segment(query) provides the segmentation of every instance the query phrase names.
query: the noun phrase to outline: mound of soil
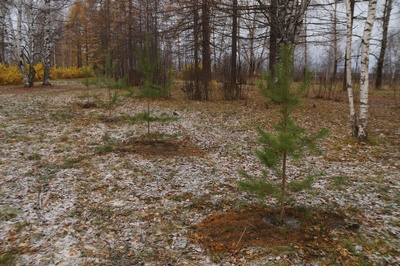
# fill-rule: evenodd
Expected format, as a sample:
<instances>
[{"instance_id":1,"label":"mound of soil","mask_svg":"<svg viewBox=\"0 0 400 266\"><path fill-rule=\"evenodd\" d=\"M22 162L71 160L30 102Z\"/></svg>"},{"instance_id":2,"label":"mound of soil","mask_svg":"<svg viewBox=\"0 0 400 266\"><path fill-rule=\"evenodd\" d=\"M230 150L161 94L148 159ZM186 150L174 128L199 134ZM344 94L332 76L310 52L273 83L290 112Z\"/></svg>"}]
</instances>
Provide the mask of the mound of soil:
<instances>
[{"instance_id":1,"label":"mound of soil","mask_svg":"<svg viewBox=\"0 0 400 266\"><path fill-rule=\"evenodd\" d=\"M277 210L257 207L250 210L240 212L236 211L230 211L220 214L212 214L204 220L197 224L189 237L194 241L200 244L204 247L213 251L230 251L237 250L241 248L256 247L300 246L312 246L314 242L319 242L316 244L320 247L322 242L330 241L329 233L334 229L339 228L347 230L351 230L352 226L346 225L346 217L340 213L314 210L296 209L287 209L287 216L289 220L298 222L298 226L293 227L285 226L277 226L269 222L277 217L279 213Z\"/></svg>"}]
</instances>

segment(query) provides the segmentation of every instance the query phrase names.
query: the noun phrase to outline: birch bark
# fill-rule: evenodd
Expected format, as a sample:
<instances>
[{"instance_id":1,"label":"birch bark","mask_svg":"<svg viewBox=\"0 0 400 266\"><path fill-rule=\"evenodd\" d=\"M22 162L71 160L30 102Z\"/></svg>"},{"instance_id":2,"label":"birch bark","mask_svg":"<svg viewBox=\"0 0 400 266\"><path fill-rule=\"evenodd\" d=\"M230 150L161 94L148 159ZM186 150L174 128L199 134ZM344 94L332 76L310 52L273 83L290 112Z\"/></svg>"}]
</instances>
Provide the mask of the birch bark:
<instances>
[{"instance_id":1,"label":"birch bark","mask_svg":"<svg viewBox=\"0 0 400 266\"><path fill-rule=\"evenodd\" d=\"M1 46L0 55L0 63L3 64L5 63L5 48L6 30L6 25L5 16L7 9L7 5L8 5L7 1L2 1L4 2L0 2L0 42Z\"/></svg>"},{"instance_id":2,"label":"birch bark","mask_svg":"<svg viewBox=\"0 0 400 266\"><path fill-rule=\"evenodd\" d=\"M369 48L372 30L375 19L377 0L370 0L369 2L367 19L365 24L361 50L361 68L360 91L360 111L358 125L358 136L359 141L366 141L367 139L368 104L369 80Z\"/></svg>"},{"instance_id":3,"label":"birch bark","mask_svg":"<svg viewBox=\"0 0 400 266\"><path fill-rule=\"evenodd\" d=\"M44 36L44 47L45 51L44 64L44 68L43 85L51 85L50 78L51 57L50 34L50 9L51 1L49 0L45 0L45 10L44 15L45 15Z\"/></svg>"},{"instance_id":4,"label":"birch bark","mask_svg":"<svg viewBox=\"0 0 400 266\"><path fill-rule=\"evenodd\" d=\"M25 84L26 87L33 87L34 85L34 81L36 73L36 71L34 67L35 47L35 40L34 42L35 35L34 26L35 14L33 4L34 6L34 1L30 0L29 5L29 10L26 11L27 19L29 21L28 28L28 43L27 45L29 48L27 59L28 67L28 84Z\"/></svg>"},{"instance_id":5,"label":"birch bark","mask_svg":"<svg viewBox=\"0 0 400 266\"><path fill-rule=\"evenodd\" d=\"M18 64L17 65L23 77L24 86L28 87L29 85L29 81L28 74L26 70L25 65L24 54L22 44L23 40L22 33L22 22L23 4L24 4L22 0L20 0L19 3L18 7L17 20L17 39L15 39L16 43L15 48L16 46L17 52L16 50L18 60ZM11 17L9 17L10 23L11 21Z\"/></svg>"}]
</instances>

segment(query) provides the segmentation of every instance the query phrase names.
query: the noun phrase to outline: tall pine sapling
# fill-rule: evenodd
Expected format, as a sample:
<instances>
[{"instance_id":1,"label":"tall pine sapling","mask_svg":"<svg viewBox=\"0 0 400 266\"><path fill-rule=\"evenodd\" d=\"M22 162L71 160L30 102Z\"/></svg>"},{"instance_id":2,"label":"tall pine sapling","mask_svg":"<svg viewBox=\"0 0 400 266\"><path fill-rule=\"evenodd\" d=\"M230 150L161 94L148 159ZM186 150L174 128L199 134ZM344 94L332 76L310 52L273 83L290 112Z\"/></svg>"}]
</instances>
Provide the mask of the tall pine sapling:
<instances>
[{"instance_id":1,"label":"tall pine sapling","mask_svg":"<svg viewBox=\"0 0 400 266\"><path fill-rule=\"evenodd\" d=\"M113 72L116 66L116 62L112 63L112 61L110 53L106 53L105 62L104 72L102 73L98 71L96 74L96 82L97 86L107 89L107 102L106 104L108 111L109 118L111 118L111 112L115 105L117 105L119 99L119 95L116 89L120 89L125 87L125 82L121 79L116 80L113 76Z\"/></svg>"},{"instance_id":2,"label":"tall pine sapling","mask_svg":"<svg viewBox=\"0 0 400 266\"><path fill-rule=\"evenodd\" d=\"M296 124L291 116L293 112L301 104L301 96L303 92L310 83L311 74L307 73L304 81L301 86L292 86L293 62L293 48L290 46L281 46L281 60L275 67L274 75L267 73L264 83L260 84L260 88L266 98L280 107L280 119L275 128L276 134L271 134L266 132L260 128L257 128L263 147L256 151L256 155L264 166L274 171L275 175L281 178L281 183L279 186L268 181L267 173L265 170L263 178L259 178L253 177L244 172L242 173L247 180L239 182L239 188L249 192L254 193L262 199L269 195L278 198L280 207L280 214L276 222L281 225L284 223L285 213L285 202L288 192L288 187L294 192L298 192L301 188L310 187L312 182L312 176L308 176L305 180L288 183L287 168L288 158L297 159L301 158L306 150L311 151L317 150L316 141L327 134L327 130L323 129L317 133L308 135L305 129Z\"/></svg>"},{"instance_id":3,"label":"tall pine sapling","mask_svg":"<svg viewBox=\"0 0 400 266\"><path fill-rule=\"evenodd\" d=\"M96 84L96 82L91 79L95 76L93 69L87 66L83 66L85 67L82 67L82 72L84 76L83 80L81 82L86 88L86 95L84 96L87 100L85 106L88 107L92 105L95 105L95 103L91 103L90 100L91 97L96 97L93 95L91 95L90 90L90 86Z\"/></svg>"},{"instance_id":4,"label":"tall pine sapling","mask_svg":"<svg viewBox=\"0 0 400 266\"><path fill-rule=\"evenodd\" d=\"M84 77L81 83L87 88L85 89L89 89L90 85L94 84L93 83L90 78L94 76L93 69L87 66L83 66L85 67L82 67L82 72L84 76Z\"/></svg>"},{"instance_id":5,"label":"tall pine sapling","mask_svg":"<svg viewBox=\"0 0 400 266\"><path fill-rule=\"evenodd\" d=\"M136 57L138 64L138 70L142 73L143 77L142 82L142 86L139 90L135 91L130 91L130 94L137 98L143 98L147 99L147 109L141 113L137 114L130 119L134 122L138 120L147 122L147 136L151 136L150 125L151 122L167 122L177 120L177 118L168 115L154 116L151 115L150 105L150 101L153 100L163 98L168 98L170 95L170 87L172 83L169 79L167 86L163 86L155 82L155 78L159 60L158 56L152 57L151 52L151 48L150 35L148 35L146 41L145 52L139 49L136 53Z\"/></svg>"}]
</instances>

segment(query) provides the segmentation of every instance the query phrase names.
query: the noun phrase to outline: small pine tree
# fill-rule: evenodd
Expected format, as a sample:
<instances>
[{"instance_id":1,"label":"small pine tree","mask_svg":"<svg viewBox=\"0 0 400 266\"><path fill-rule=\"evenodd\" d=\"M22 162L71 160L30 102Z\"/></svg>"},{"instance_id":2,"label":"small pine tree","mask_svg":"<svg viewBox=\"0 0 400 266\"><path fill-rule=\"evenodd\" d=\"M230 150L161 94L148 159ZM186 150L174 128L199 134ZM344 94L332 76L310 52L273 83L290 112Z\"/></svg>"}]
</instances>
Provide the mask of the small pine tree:
<instances>
[{"instance_id":1,"label":"small pine tree","mask_svg":"<svg viewBox=\"0 0 400 266\"><path fill-rule=\"evenodd\" d=\"M85 66L83 67L82 68L82 72L84 76L83 81L82 79L82 83L85 87L86 85L86 89L89 89L90 85L92 85L91 79L89 78L93 77L93 71L90 67L86 66Z\"/></svg>"},{"instance_id":2,"label":"small pine tree","mask_svg":"<svg viewBox=\"0 0 400 266\"><path fill-rule=\"evenodd\" d=\"M96 82L92 80L92 76L93 78L95 75L93 69L87 66L83 66L85 67L82 67L83 78L81 82L86 88L86 92L84 98L86 98L86 102L84 106L88 107L93 106L95 106L95 103L90 101L91 98L95 98L95 95L92 95L90 90L90 86L92 85L96 85Z\"/></svg>"},{"instance_id":3,"label":"small pine tree","mask_svg":"<svg viewBox=\"0 0 400 266\"><path fill-rule=\"evenodd\" d=\"M136 91L130 90L130 94L137 98L143 98L147 99L147 110L132 117L131 120L134 122L139 121L138 120L147 122L147 135L151 136L150 125L151 122L167 122L177 120L177 118L172 116L164 115L156 117L157 116L151 116L150 101L153 100L163 98L168 98L170 95L171 80L168 81L167 86L163 86L158 84L154 81L154 77L157 69L159 60L158 56L154 59L152 59L151 52L151 48L150 35L148 35L146 41L146 45L144 53L140 48L136 53L136 57L138 64L138 70L143 74L142 85L140 89Z\"/></svg>"},{"instance_id":4,"label":"small pine tree","mask_svg":"<svg viewBox=\"0 0 400 266\"><path fill-rule=\"evenodd\" d=\"M311 73L307 73L305 80L301 86L292 86L293 60L292 61L293 49L291 46L281 46L281 60L275 67L274 75L267 73L265 80L260 86L262 93L272 102L280 106L280 120L275 128L277 134L271 134L266 132L260 128L257 129L260 136L260 141L263 145L262 149L256 151L257 156L263 165L270 169L274 170L275 174L281 178L281 183L279 187L263 178L256 178L242 172L246 180L239 182L239 188L249 192L254 193L263 199L267 194L277 198L280 202L280 214L277 223L281 225L284 223L285 213L285 202L287 195L287 168L288 158L297 159L301 158L306 150L313 151L317 150L316 141L327 134L327 130L324 129L312 135L308 135L305 129L296 124L291 116L293 112L301 103L301 95L310 82ZM311 186L312 181L312 177L308 176L305 180L298 182L293 182L289 184L289 188L296 192L303 188ZM264 171L264 178L268 174Z\"/></svg>"},{"instance_id":5,"label":"small pine tree","mask_svg":"<svg viewBox=\"0 0 400 266\"><path fill-rule=\"evenodd\" d=\"M112 63L112 61L110 53L107 53L105 59L105 65L104 72L97 71L96 76L96 86L107 89L107 94L108 94L106 106L107 106L109 118L111 118L111 113L113 108L118 102L120 98L117 89L126 88L124 81L121 79L116 80L113 76L113 72L116 66L116 62Z\"/></svg>"}]
</instances>

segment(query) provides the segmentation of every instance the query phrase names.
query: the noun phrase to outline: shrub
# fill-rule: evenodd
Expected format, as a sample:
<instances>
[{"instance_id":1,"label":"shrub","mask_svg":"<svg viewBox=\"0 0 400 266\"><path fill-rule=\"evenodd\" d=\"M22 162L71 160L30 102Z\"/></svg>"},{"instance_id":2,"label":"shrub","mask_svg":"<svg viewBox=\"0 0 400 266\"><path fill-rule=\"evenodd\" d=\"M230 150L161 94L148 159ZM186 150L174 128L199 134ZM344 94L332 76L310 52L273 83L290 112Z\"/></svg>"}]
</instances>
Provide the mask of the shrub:
<instances>
[{"instance_id":1,"label":"shrub","mask_svg":"<svg viewBox=\"0 0 400 266\"><path fill-rule=\"evenodd\" d=\"M6 67L5 65L1 64L0 65L0 85L11 85L22 84L23 82L22 74L20 73L19 69L15 66Z\"/></svg>"},{"instance_id":2,"label":"shrub","mask_svg":"<svg viewBox=\"0 0 400 266\"><path fill-rule=\"evenodd\" d=\"M194 80L195 74L195 68L194 64L192 64L184 66L180 73L180 77L184 80L186 81L190 80ZM202 64L199 64L199 72L203 71L202 70Z\"/></svg>"},{"instance_id":3,"label":"shrub","mask_svg":"<svg viewBox=\"0 0 400 266\"><path fill-rule=\"evenodd\" d=\"M69 79L84 78L85 76L94 77L95 75L93 70L88 71L84 72L83 68L72 67L70 68L52 67L50 73L50 79L54 80L61 79ZM17 66L10 66L8 67L0 63L0 85L15 85L22 84L23 82L22 74L21 73ZM34 66L35 70L36 70L35 81L39 81L43 80L44 74L44 68L43 64L39 63ZM26 67L28 71L28 66L26 66Z\"/></svg>"}]
</instances>

